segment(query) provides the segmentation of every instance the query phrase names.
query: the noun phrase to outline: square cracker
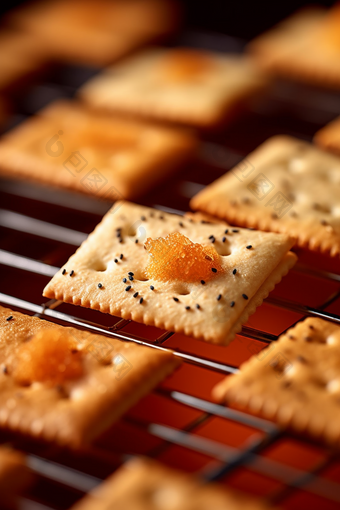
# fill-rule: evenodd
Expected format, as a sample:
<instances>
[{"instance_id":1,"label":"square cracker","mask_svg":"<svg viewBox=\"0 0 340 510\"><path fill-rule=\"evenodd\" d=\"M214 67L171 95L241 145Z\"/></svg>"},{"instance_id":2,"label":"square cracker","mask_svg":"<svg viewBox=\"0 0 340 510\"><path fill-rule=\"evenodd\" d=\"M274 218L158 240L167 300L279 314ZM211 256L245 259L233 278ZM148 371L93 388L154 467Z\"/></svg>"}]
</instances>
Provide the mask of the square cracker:
<instances>
[{"instance_id":1,"label":"square cracker","mask_svg":"<svg viewBox=\"0 0 340 510\"><path fill-rule=\"evenodd\" d=\"M338 117L332 121L328 124L319 130L314 136L313 141L322 149L330 151L340 156L340 117Z\"/></svg>"},{"instance_id":2,"label":"square cracker","mask_svg":"<svg viewBox=\"0 0 340 510\"><path fill-rule=\"evenodd\" d=\"M93 107L191 125L205 127L215 126L233 114L241 102L263 89L267 81L261 72L245 57L237 55L224 55L183 48L169 49L154 48L143 52L107 69L92 79L79 90L80 97Z\"/></svg>"},{"instance_id":3,"label":"square cracker","mask_svg":"<svg viewBox=\"0 0 340 510\"><path fill-rule=\"evenodd\" d=\"M307 8L299 11L270 30L251 41L247 48L249 53L265 71L324 87L340 88L340 69L339 65L340 51L340 22L339 7L336 6L332 9L328 10L318 7Z\"/></svg>"},{"instance_id":4,"label":"square cracker","mask_svg":"<svg viewBox=\"0 0 340 510\"><path fill-rule=\"evenodd\" d=\"M270 506L260 499L254 498L214 483L204 484L197 478L186 473L169 468L153 460L145 458L134 458L125 464L98 487L76 504L71 510L106 510L111 507L120 510L126 509L141 510L151 509L158 510L194 510L198 509L203 510L269 510Z\"/></svg>"},{"instance_id":5,"label":"square cracker","mask_svg":"<svg viewBox=\"0 0 340 510\"><path fill-rule=\"evenodd\" d=\"M0 34L0 91L12 91L14 86L22 84L23 80L36 75L42 68L46 61L46 53L44 48L32 35L12 30L1 29Z\"/></svg>"},{"instance_id":6,"label":"square cracker","mask_svg":"<svg viewBox=\"0 0 340 510\"><path fill-rule=\"evenodd\" d=\"M25 456L19 452L5 447L0 447L0 505L2 509L10 509L12 510L17 508L17 499L21 492L33 482L33 473L31 473L25 462Z\"/></svg>"},{"instance_id":7,"label":"square cracker","mask_svg":"<svg viewBox=\"0 0 340 510\"><path fill-rule=\"evenodd\" d=\"M271 234L243 229L235 231L231 229L225 234L226 224L208 224L126 202L118 202L104 217L94 231L44 289L44 296L95 309L118 316L202 339L216 344L228 344L267 295L295 263L297 257L289 251L294 241L284 234ZM204 284L199 281L191 283L175 278L171 281L164 282L147 278L146 269L149 259L148 253L144 248L144 242L149 238L156 239L178 231L195 243L207 246L212 244L210 236L215 236L214 247L219 255L222 271ZM129 271L133 273L132 282L128 278ZM102 288L98 288L98 283L102 283ZM121 236L116 232L120 228ZM232 273L236 267L237 274ZM137 291L138 297L133 297Z\"/></svg>"},{"instance_id":8,"label":"square cracker","mask_svg":"<svg viewBox=\"0 0 340 510\"><path fill-rule=\"evenodd\" d=\"M143 44L156 40L172 32L177 28L179 19L179 8L170 0L98 0L94 2L90 0L53 0L48 2L40 1L27 4L11 11L6 17L7 23L12 26L35 37L44 47L51 58L97 66L107 65Z\"/></svg>"},{"instance_id":9,"label":"square cracker","mask_svg":"<svg viewBox=\"0 0 340 510\"><path fill-rule=\"evenodd\" d=\"M197 194L191 201L192 208L200 210L239 225L277 232L285 232L296 238L299 246L327 253L333 256L340 254L340 158L326 153L304 141L286 136L275 136L265 142L233 169Z\"/></svg>"},{"instance_id":10,"label":"square cracker","mask_svg":"<svg viewBox=\"0 0 340 510\"><path fill-rule=\"evenodd\" d=\"M137 345L71 328L65 328L61 326L0 307L0 364L2 368L0 375L0 427L44 440L75 447L90 441L107 428L175 369L180 362L171 352ZM18 348L21 344L40 331L46 331L52 328L71 334L82 354L83 375L77 379L65 381L62 385L53 386L40 382L34 382L29 386L23 386L16 381L12 374Z\"/></svg>"},{"instance_id":11,"label":"square cracker","mask_svg":"<svg viewBox=\"0 0 340 510\"><path fill-rule=\"evenodd\" d=\"M283 427L288 427L299 433L306 432L316 438L321 439L340 447L340 327L330 322L315 318L309 318L290 329L275 342L243 364L239 373L223 380L213 390L213 398L219 402L224 402L249 411L276 422Z\"/></svg>"},{"instance_id":12,"label":"square cracker","mask_svg":"<svg viewBox=\"0 0 340 510\"><path fill-rule=\"evenodd\" d=\"M97 195L113 200L123 197L132 198L142 193L173 171L192 154L196 144L195 137L185 130L165 128L92 111L81 105L71 101L62 100L53 103L3 136L0 142L0 172L14 176L35 180L44 183Z\"/></svg>"}]
</instances>

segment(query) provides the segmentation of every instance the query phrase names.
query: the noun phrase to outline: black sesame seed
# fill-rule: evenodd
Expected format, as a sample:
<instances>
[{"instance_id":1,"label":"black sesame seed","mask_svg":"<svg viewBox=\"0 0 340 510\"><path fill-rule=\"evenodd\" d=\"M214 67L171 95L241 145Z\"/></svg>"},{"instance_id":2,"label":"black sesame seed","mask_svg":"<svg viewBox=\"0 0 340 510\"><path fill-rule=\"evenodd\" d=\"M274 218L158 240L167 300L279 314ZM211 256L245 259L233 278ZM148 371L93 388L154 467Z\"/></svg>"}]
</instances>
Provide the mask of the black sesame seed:
<instances>
[{"instance_id":1,"label":"black sesame seed","mask_svg":"<svg viewBox=\"0 0 340 510\"><path fill-rule=\"evenodd\" d=\"M212 270L212 272L216 273L217 271L217 269L215 268L210 269Z\"/></svg>"},{"instance_id":2,"label":"black sesame seed","mask_svg":"<svg viewBox=\"0 0 340 510\"><path fill-rule=\"evenodd\" d=\"M221 300L222 296L220 293L217 297L217 301Z\"/></svg>"},{"instance_id":3,"label":"black sesame seed","mask_svg":"<svg viewBox=\"0 0 340 510\"><path fill-rule=\"evenodd\" d=\"M248 300L248 296L246 294L242 294L242 297L246 300Z\"/></svg>"},{"instance_id":4,"label":"black sesame seed","mask_svg":"<svg viewBox=\"0 0 340 510\"><path fill-rule=\"evenodd\" d=\"M314 330L315 329L313 325L310 324L309 327L310 329Z\"/></svg>"},{"instance_id":5,"label":"black sesame seed","mask_svg":"<svg viewBox=\"0 0 340 510\"><path fill-rule=\"evenodd\" d=\"M224 233L227 234L228 234L229 230L227 228Z\"/></svg>"},{"instance_id":6,"label":"black sesame seed","mask_svg":"<svg viewBox=\"0 0 340 510\"><path fill-rule=\"evenodd\" d=\"M117 263L118 263L118 259L114 259L114 262Z\"/></svg>"},{"instance_id":7,"label":"black sesame seed","mask_svg":"<svg viewBox=\"0 0 340 510\"><path fill-rule=\"evenodd\" d=\"M235 303L236 302L232 301L231 300L230 307L234 307Z\"/></svg>"},{"instance_id":8,"label":"black sesame seed","mask_svg":"<svg viewBox=\"0 0 340 510\"><path fill-rule=\"evenodd\" d=\"M125 291L129 291L131 289L131 285L128 285L125 289Z\"/></svg>"},{"instance_id":9,"label":"black sesame seed","mask_svg":"<svg viewBox=\"0 0 340 510\"><path fill-rule=\"evenodd\" d=\"M223 243L225 243L226 239L226 237L223 237L222 240Z\"/></svg>"},{"instance_id":10,"label":"black sesame seed","mask_svg":"<svg viewBox=\"0 0 340 510\"><path fill-rule=\"evenodd\" d=\"M150 288L153 292L154 289L154 286L152 285L151 284Z\"/></svg>"},{"instance_id":11,"label":"black sesame seed","mask_svg":"<svg viewBox=\"0 0 340 510\"><path fill-rule=\"evenodd\" d=\"M127 282L127 278L123 278L123 283L126 283Z\"/></svg>"},{"instance_id":12,"label":"black sesame seed","mask_svg":"<svg viewBox=\"0 0 340 510\"><path fill-rule=\"evenodd\" d=\"M6 365L4 365L2 369L3 373L6 374L8 373L8 369Z\"/></svg>"},{"instance_id":13,"label":"black sesame seed","mask_svg":"<svg viewBox=\"0 0 340 510\"><path fill-rule=\"evenodd\" d=\"M173 297L173 299L175 302L179 302L179 299L177 297Z\"/></svg>"},{"instance_id":14,"label":"black sesame seed","mask_svg":"<svg viewBox=\"0 0 340 510\"><path fill-rule=\"evenodd\" d=\"M138 243L138 239L136 239L135 241L136 245Z\"/></svg>"},{"instance_id":15,"label":"black sesame seed","mask_svg":"<svg viewBox=\"0 0 340 510\"><path fill-rule=\"evenodd\" d=\"M292 335L288 335L288 338L292 340L295 340L295 337Z\"/></svg>"},{"instance_id":16,"label":"black sesame seed","mask_svg":"<svg viewBox=\"0 0 340 510\"><path fill-rule=\"evenodd\" d=\"M250 245L246 246L247 249L251 249L252 247L252 245Z\"/></svg>"},{"instance_id":17,"label":"black sesame seed","mask_svg":"<svg viewBox=\"0 0 340 510\"><path fill-rule=\"evenodd\" d=\"M164 216L160 215L159 218L161 220L165 219L164 218Z\"/></svg>"},{"instance_id":18,"label":"black sesame seed","mask_svg":"<svg viewBox=\"0 0 340 510\"><path fill-rule=\"evenodd\" d=\"M146 221L146 217L145 216L141 216L141 220L144 221Z\"/></svg>"},{"instance_id":19,"label":"black sesame seed","mask_svg":"<svg viewBox=\"0 0 340 510\"><path fill-rule=\"evenodd\" d=\"M205 283L205 281L203 280L201 280L201 284L204 285Z\"/></svg>"},{"instance_id":20,"label":"black sesame seed","mask_svg":"<svg viewBox=\"0 0 340 510\"><path fill-rule=\"evenodd\" d=\"M74 270L71 270L70 275L68 276L72 277L74 274Z\"/></svg>"},{"instance_id":21,"label":"black sesame seed","mask_svg":"<svg viewBox=\"0 0 340 510\"><path fill-rule=\"evenodd\" d=\"M198 304L196 304L196 308L199 309L200 309L200 305Z\"/></svg>"},{"instance_id":22,"label":"black sesame seed","mask_svg":"<svg viewBox=\"0 0 340 510\"><path fill-rule=\"evenodd\" d=\"M121 232L119 231L118 230L116 235L119 239L121 236Z\"/></svg>"},{"instance_id":23,"label":"black sesame seed","mask_svg":"<svg viewBox=\"0 0 340 510\"><path fill-rule=\"evenodd\" d=\"M325 225L323 226L328 225L327 221L326 220L322 220L320 221L321 225Z\"/></svg>"},{"instance_id":24,"label":"black sesame seed","mask_svg":"<svg viewBox=\"0 0 340 510\"><path fill-rule=\"evenodd\" d=\"M186 310L190 310L190 306L186 306L185 308Z\"/></svg>"},{"instance_id":25,"label":"black sesame seed","mask_svg":"<svg viewBox=\"0 0 340 510\"><path fill-rule=\"evenodd\" d=\"M123 258L123 254L120 254L120 260L124 259Z\"/></svg>"},{"instance_id":26,"label":"black sesame seed","mask_svg":"<svg viewBox=\"0 0 340 510\"><path fill-rule=\"evenodd\" d=\"M66 269L63 269L62 274L63 275L67 274L66 273Z\"/></svg>"},{"instance_id":27,"label":"black sesame seed","mask_svg":"<svg viewBox=\"0 0 340 510\"><path fill-rule=\"evenodd\" d=\"M233 269L233 274L235 275L237 273L237 269L235 269L237 268Z\"/></svg>"},{"instance_id":28,"label":"black sesame seed","mask_svg":"<svg viewBox=\"0 0 340 510\"><path fill-rule=\"evenodd\" d=\"M143 302L143 297L141 297L139 301L140 304L144 303Z\"/></svg>"},{"instance_id":29,"label":"black sesame seed","mask_svg":"<svg viewBox=\"0 0 340 510\"><path fill-rule=\"evenodd\" d=\"M215 237L214 236L210 236L209 238L213 244L215 241Z\"/></svg>"},{"instance_id":30,"label":"black sesame seed","mask_svg":"<svg viewBox=\"0 0 340 510\"><path fill-rule=\"evenodd\" d=\"M132 281L134 280L134 277L130 275L128 278L131 282Z\"/></svg>"},{"instance_id":31,"label":"black sesame seed","mask_svg":"<svg viewBox=\"0 0 340 510\"><path fill-rule=\"evenodd\" d=\"M130 271L129 273L128 271L128 275L133 276L134 276L134 273Z\"/></svg>"},{"instance_id":32,"label":"black sesame seed","mask_svg":"<svg viewBox=\"0 0 340 510\"><path fill-rule=\"evenodd\" d=\"M13 316L11 315L5 319L7 320L5 321L9 321L13 319Z\"/></svg>"},{"instance_id":33,"label":"black sesame seed","mask_svg":"<svg viewBox=\"0 0 340 510\"><path fill-rule=\"evenodd\" d=\"M135 292L133 296L134 298L138 298L137 297L139 293L137 292Z\"/></svg>"},{"instance_id":34,"label":"black sesame seed","mask_svg":"<svg viewBox=\"0 0 340 510\"><path fill-rule=\"evenodd\" d=\"M237 233L240 231L237 229L233 229L232 232Z\"/></svg>"},{"instance_id":35,"label":"black sesame seed","mask_svg":"<svg viewBox=\"0 0 340 510\"><path fill-rule=\"evenodd\" d=\"M102 288L103 287L102 283L98 283L98 288Z\"/></svg>"},{"instance_id":36,"label":"black sesame seed","mask_svg":"<svg viewBox=\"0 0 340 510\"><path fill-rule=\"evenodd\" d=\"M123 239L120 239L119 242L121 245L123 243Z\"/></svg>"},{"instance_id":37,"label":"black sesame seed","mask_svg":"<svg viewBox=\"0 0 340 510\"><path fill-rule=\"evenodd\" d=\"M184 224L181 222L179 222L179 226L182 227L184 227Z\"/></svg>"}]
</instances>

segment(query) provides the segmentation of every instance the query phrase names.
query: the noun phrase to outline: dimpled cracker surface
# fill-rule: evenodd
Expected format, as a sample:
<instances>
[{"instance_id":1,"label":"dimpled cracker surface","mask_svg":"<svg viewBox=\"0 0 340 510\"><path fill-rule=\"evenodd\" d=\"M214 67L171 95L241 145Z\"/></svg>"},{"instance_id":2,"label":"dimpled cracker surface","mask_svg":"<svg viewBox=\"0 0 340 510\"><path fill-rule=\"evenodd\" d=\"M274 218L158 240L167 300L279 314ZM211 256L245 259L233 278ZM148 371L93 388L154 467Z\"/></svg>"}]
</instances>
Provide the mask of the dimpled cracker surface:
<instances>
[{"instance_id":1,"label":"dimpled cracker surface","mask_svg":"<svg viewBox=\"0 0 340 510\"><path fill-rule=\"evenodd\" d=\"M288 427L299 433L306 432L314 437L340 447L340 326L315 318L308 318L289 330L276 341L241 366L239 373L223 380L213 390L214 399L249 411L276 422L283 427Z\"/></svg>"},{"instance_id":2,"label":"dimpled cracker surface","mask_svg":"<svg viewBox=\"0 0 340 510\"><path fill-rule=\"evenodd\" d=\"M0 307L0 427L48 441L52 441L73 447L77 447L90 441L108 427L126 411L168 375L179 363L171 352L158 350L89 333L85 331L64 327ZM64 381L57 385L34 381L29 384L19 384L14 376L18 350L24 348L24 342L33 341L32 336L42 331L46 332L46 342L50 342L48 335L51 330L62 332L69 335L75 343L82 361L83 373L79 378ZM35 354L41 357L44 365L44 355L39 352Z\"/></svg>"},{"instance_id":3,"label":"dimpled cracker surface","mask_svg":"<svg viewBox=\"0 0 340 510\"><path fill-rule=\"evenodd\" d=\"M248 46L248 52L264 70L287 77L325 87L340 88L340 69L339 65L340 51L340 41L339 37L340 27L340 18L335 7L329 11L319 7L314 7L299 11L270 30L252 41Z\"/></svg>"},{"instance_id":4,"label":"dimpled cracker surface","mask_svg":"<svg viewBox=\"0 0 340 510\"><path fill-rule=\"evenodd\" d=\"M98 487L72 508L72 510L106 510L111 507L120 510L195 510L269 510L270 506L261 500L248 496L214 483L204 484L196 478L185 473L167 467L155 461L145 458L135 458L125 464Z\"/></svg>"},{"instance_id":5,"label":"dimpled cracker surface","mask_svg":"<svg viewBox=\"0 0 340 510\"><path fill-rule=\"evenodd\" d=\"M2 509L10 509L12 510L17 508L17 498L21 492L33 482L33 475L29 470L25 462L25 456L19 452L5 447L0 447L0 505Z\"/></svg>"},{"instance_id":6,"label":"dimpled cracker surface","mask_svg":"<svg viewBox=\"0 0 340 510\"><path fill-rule=\"evenodd\" d=\"M327 253L333 256L340 254L340 158L326 153L306 142L286 136L277 136L269 139L229 172L197 194L190 203L192 207L239 225L277 232L285 232L296 238L299 246Z\"/></svg>"},{"instance_id":7,"label":"dimpled cracker surface","mask_svg":"<svg viewBox=\"0 0 340 510\"><path fill-rule=\"evenodd\" d=\"M207 224L122 201L115 204L94 231L44 289L44 296L95 309L125 318L173 331L180 332L218 344L226 344L230 342L250 315L287 272L297 259L289 250L293 243L289 236L229 228L227 234L225 223ZM181 273L167 282L147 278L146 269L149 262L149 253L143 246L147 239L164 238L172 232L180 232L194 243L199 243L205 246L213 246L220 256L221 271L214 272L209 280L189 283L181 279ZM173 265L176 269L175 252Z\"/></svg>"},{"instance_id":8,"label":"dimpled cracker surface","mask_svg":"<svg viewBox=\"0 0 340 510\"><path fill-rule=\"evenodd\" d=\"M3 136L0 142L0 172L12 176L35 180L43 183L71 189L115 200L122 197L134 197L144 192L165 177L192 154L196 143L194 137L185 130L157 127L144 122L138 122L91 111L76 102L61 100L53 103Z\"/></svg>"},{"instance_id":9,"label":"dimpled cracker surface","mask_svg":"<svg viewBox=\"0 0 340 510\"><path fill-rule=\"evenodd\" d=\"M244 57L233 55L226 56L202 51L175 48L175 50L153 49L144 52L112 67L92 79L80 89L80 97L94 107L134 114L192 125L205 127L214 126L227 117L239 102L263 89L267 80L256 67Z\"/></svg>"}]
</instances>

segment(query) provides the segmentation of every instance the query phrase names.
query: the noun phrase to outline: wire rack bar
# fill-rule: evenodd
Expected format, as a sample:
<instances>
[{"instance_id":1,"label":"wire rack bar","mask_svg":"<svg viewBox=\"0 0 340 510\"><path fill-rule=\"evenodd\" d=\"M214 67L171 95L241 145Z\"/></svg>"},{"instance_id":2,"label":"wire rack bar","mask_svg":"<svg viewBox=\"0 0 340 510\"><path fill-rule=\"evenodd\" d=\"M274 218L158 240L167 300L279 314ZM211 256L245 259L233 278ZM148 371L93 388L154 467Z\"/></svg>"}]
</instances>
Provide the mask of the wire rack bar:
<instances>
[{"instance_id":1,"label":"wire rack bar","mask_svg":"<svg viewBox=\"0 0 340 510\"><path fill-rule=\"evenodd\" d=\"M0 209L0 223L3 227L37 236L72 245L78 247L87 238L87 234L76 231L40 220L33 218L14 212L2 209Z\"/></svg>"},{"instance_id":2,"label":"wire rack bar","mask_svg":"<svg viewBox=\"0 0 340 510\"><path fill-rule=\"evenodd\" d=\"M36 305L32 303L0 293L0 302L10 306L14 306L24 310L32 311L44 317L49 317L63 322L73 326L89 330L89 333L97 333L121 340L131 342L161 350L168 351L169 349L148 341L135 335L123 333L119 331L111 331L102 327L93 324L54 310L47 309L40 305ZM182 352L174 351L175 356L179 357L185 362L223 373L234 373L238 372L238 368L230 365L218 363L203 357L199 357L188 354Z\"/></svg>"},{"instance_id":3,"label":"wire rack bar","mask_svg":"<svg viewBox=\"0 0 340 510\"><path fill-rule=\"evenodd\" d=\"M20 256L4 250L0 250L0 262L11 267L33 272L47 276L53 276L60 269L53 266L32 260L26 257ZM323 311L322 308L338 297L338 294L332 296L331 300L317 309L307 306L282 298L267 297L265 301L271 305L289 310L304 315L308 315L318 317L338 323L340 323L340 316L332 313ZM277 340L278 336L274 335L245 326L243 326L241 335L263 342L268 343ZM1 219L1 211L0 213L0 221Z\"/></svg>"}]
</instances>

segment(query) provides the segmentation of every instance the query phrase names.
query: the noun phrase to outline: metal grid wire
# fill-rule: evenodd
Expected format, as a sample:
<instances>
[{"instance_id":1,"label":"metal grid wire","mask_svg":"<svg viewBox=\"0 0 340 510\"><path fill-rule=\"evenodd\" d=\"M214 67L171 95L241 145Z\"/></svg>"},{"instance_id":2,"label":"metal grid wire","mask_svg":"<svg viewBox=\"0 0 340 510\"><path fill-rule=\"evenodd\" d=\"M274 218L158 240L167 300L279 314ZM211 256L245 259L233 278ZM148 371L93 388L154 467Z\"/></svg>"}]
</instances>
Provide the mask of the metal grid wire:
<instances>
[{"instance_id":1,"label":"metal grid wire","mask_svg":"<svg viewBox=\"0 0 340 510\"><path fill-rule=\"evenodd\" d=\"M267 495L273 503L282 503L297 489L319 496L336 505L340 504L340 484L321 475L334 462L339 460L337 451L322 447L323 457L309 471L302 470L263 456L267 448L276 444L280 439L292 437L271 422L219 405L185 392L159 387L154 393L166 400L199 412L198 416L181 429L128 415L121 422L162 441L147 451L147 455L157 458L174 445L204 456L209 460L198 473L205 481L218 480L228 481L228 477L241 467L279 482L281 486ZM46 206L56 213L64 209L90 218L95 224L111 205L96 199L61 191L40 188L34 185L6 180L1 180L1 200L12 205L0 209L0 224L6 235L28 236L32 243L36 239L51 242L56 251L60 245L70 248L70 254L85 239L87 234L43 219L42 212ZM9 442L27 452L29 467L39 475L41 484L34 495L22 499L21 504L24 510L46 510L50 508L66 508L98 484L108 474L130 456L96 446L89 447L81 453L83 459L90 459L100 476L91 475L88 469L83 470L81 461L76 465L65 452L61 458L55 446L42 447L4 433L0 438L0 442ZM0 268L14 272L12 292L0 293L0 304L69 326L77 327L109 337L149 346L156 349L167 349L166 343L175 333L162 332L154 339L127 332L126 327L132 321L118 320L108 327L91 320L91 310L86 320L59 310L61 302L53 300L38 305L30 299L19 298L16 290L23 275L29 286L38 277L50 278L58 271L58 267L28 256L23 243L19 243L19 253L6 249L6 243L0 245ZM309 134L304 129L313 114L321 124L340 107L340 97L323 96L317 91L312 91L294 104L294 95L285 87L274 90L271 108L281 102L291 105L294 110L294 120L301 119L300 131L291 133L307 138ZM200 436L196 432L215 417L252 428L254 432L242 447L231 447L215 439ZM181 205L202 187L202 182L195 182L192 171L184 172L175 181L176 194L170 203L159 194L144 198L146 204L170 212L183 212ZM298 313L301 317L314 316L339 323L340 316L325 310L340 297L340 286L335 290L316 308L278 297L268 297L265 302L280 309ZM199 158L203 165L213 164L221 174L243 158L247 152L229 149L218 140L204 140ZM217 374L231 374L239 371L236 365L214 361L207 356L189 353L182 349L175 349L175 354L186 364L196 366ZM291 271L337 284L340 280L340 275L299 263ZM277 335L244 326L240 335L264 345L277 340ZM38 205L38 219L22 211L21 202ZM214 46L238 44L237 42L214 37ZM253 114L265 115L265 107L254 106ZM298 437L301 444L314 445L310 439ZM187 34L183 41L192 42L192 34ZM78 307L73 307L76 316L79 311Z\"/></svg>"}]
</instances>

